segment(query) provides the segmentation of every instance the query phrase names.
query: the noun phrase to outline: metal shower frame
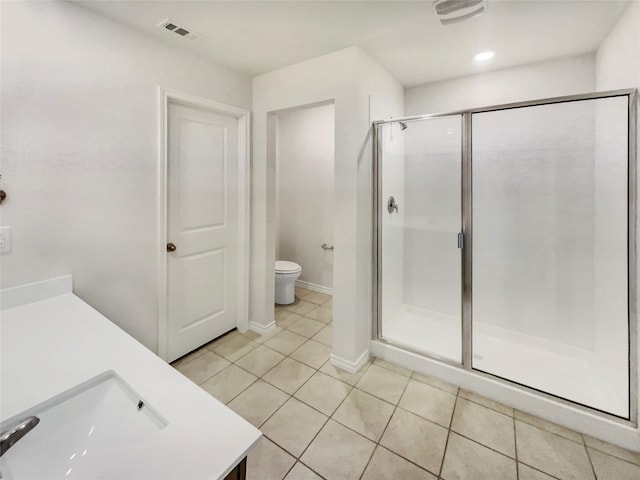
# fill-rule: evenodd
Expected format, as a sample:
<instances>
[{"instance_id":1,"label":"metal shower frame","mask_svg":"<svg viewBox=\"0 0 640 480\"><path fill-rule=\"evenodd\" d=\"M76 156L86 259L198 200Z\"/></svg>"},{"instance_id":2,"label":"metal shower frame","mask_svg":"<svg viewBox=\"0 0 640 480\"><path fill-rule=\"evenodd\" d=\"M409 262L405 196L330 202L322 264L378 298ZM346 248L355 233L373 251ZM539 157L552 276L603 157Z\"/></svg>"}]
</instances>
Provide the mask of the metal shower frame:
<instances>
[{"instance_id":1,"label":"metal shower frame","mask_svg":"<svg viewBox=\"0 0 640 480\"><path fill-rule=\"evenodd\" d=\"M568 405L582 409L596 415L625 424L638 425L638 365L637 270L637 166L637 89L622 89L617 90L525 101L464 110L374 121L372 125L373 143L373 228L373 321L373 339L386 343L434 360L510 385L516 385L523 389ZM628 199L627 238L628 303L629 417L622 417L600 410L485 372L472 368L472 276L473 244L472 218L473 214L472 191L472 114L520 108L623 96L628 97L628 136L627 195ZM460 115L462 123L461 193L462 207L461 230L464 240L461 266L462 362L457 362L398 344L383 338L381 321L382 303L382 246L380 241L382 216L380 197L382 189L382 178L379 167L382 157L379 130L384 124L417 121Z\"/></svg>"}]
</instances>

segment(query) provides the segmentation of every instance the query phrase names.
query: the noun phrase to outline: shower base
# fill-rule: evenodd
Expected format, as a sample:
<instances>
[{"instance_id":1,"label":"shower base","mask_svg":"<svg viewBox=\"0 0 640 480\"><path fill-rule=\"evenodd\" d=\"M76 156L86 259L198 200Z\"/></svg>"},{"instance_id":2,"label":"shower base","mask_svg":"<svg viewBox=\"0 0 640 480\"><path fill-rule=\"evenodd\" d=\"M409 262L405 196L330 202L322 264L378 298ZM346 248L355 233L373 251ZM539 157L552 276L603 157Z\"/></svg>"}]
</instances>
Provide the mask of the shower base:
<instances>
[{"instance_id":1,"label":"shower base","mask_svg":"<svg viewBox=\"0 0 640 480\"><path fill-rule=\"evenodd\" d=\"M628 379L619 373L608 370L595 353L591 351L521 333L477 321L473 329L473 369L487 373L587 406L622 417L628 417ZM381 337L394 344L435 357L461 363L462 351L461 318L408 305L402 305L392 318L383 323Z\"/></svg>"}]
</instances>

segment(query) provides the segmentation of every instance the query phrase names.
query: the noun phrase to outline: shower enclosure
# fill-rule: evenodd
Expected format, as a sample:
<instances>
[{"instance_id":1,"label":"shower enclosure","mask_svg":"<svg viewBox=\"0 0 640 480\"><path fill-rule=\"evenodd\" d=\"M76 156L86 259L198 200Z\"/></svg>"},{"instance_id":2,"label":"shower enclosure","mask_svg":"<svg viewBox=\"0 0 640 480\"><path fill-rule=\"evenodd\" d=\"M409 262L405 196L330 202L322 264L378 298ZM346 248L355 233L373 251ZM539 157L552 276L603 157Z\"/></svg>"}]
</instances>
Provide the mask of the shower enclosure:
<instances>
[{"instance_id":1,"label":"shower enclosure","mask_svg":"<svg viewBox=\"0 0 640 480\"><path fill-rule=\"evenodd\" d=\"M635 191L635 91L627 90L541 100L442 114L374 122L375 154L374 337L378 340L511 385L635 422L636 408L635 268Z\"/></svg>"}]
</instances>

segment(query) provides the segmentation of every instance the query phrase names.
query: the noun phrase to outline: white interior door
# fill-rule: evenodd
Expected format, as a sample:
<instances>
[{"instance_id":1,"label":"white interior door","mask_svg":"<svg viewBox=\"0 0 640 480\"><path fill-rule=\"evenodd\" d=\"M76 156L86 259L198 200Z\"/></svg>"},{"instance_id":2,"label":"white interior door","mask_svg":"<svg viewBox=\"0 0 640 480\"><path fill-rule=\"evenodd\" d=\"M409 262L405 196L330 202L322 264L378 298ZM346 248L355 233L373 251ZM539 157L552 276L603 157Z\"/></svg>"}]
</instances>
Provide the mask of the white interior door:
<instances>
[{"instance_id":1,"label":"white interior door","mask_svg":"<svg viewBox=\"0 0 640 480\"><path fill-rule=\"evenodd\" d=\"M167 246L168 324L167 353L170 362L237 326L237 292L238 180L238 130L236 118L170 102L168 109L168 219Z\"/></svg>"}]
</instances>

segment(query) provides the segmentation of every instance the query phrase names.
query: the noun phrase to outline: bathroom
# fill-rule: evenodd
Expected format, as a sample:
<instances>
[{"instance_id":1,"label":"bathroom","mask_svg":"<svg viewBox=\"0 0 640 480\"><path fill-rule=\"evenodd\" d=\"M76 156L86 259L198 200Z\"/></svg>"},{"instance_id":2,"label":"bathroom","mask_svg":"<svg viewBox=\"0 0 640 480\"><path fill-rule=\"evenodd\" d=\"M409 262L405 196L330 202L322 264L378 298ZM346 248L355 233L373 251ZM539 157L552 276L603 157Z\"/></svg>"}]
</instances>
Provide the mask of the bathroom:
<instances>
[{"instance_id":1,"label":"bathroom","mask_svg":"<svg viewBox=\"0 0 640 480\"><path fill-rule=\"evenodd\" d=\"M611 358L623 383L620 407L567 396L550 389L572 383L561 381L547 387L501 371L474 372L474 343L465 324L463 268L483 257L467 258L457 245L471 199L476 222L486 213L510 215L525 239L550 239L540 233L545 218L529 236L514 203L511 214L495 208L509 202L479 203L504 186L487 182L473 184L474 199L461 182L469 178L463 140L468 123L450 116L434 121L413 117L451 112L480 119L492 107L551 98L636 89L640 83L640 6L639 2L490 2L485 13L456 24L441 25L431 2L289 2L54 2L2 2L2 142L0 187L7 195L1 206L4 248L1 259L3 289L73 274L73 293L155 354L178 368L265 434L249 460L249 472L272 467L279 472L261 478L295 478L308 470L321 478L375 478L373 470L404 466L406 478L488 478L464 469L464 440L495 453L501 470L490 478L637 478L639 449L636 304L620 315L617 299L602 310L588 304L597 287L633 301L637 288L614 264L635 273L634 241L632 220L634 192L597 166L601 124L620 127L615 139L625 138L626 118L603 122L596 107L566 122L592 134L574 143L593 147L593 168L578 174L584 187L601 193L596 178L615 181L615 208L570 196L559 171L544 177L557 179L555 200L593 207L588 222L579 223L581 209L560 209L555 226L569 226L560 236L581 249L560 249L558 255L575 266L587 258L592 269L564 270L550 305L523 290L500 306L488 297L473 306L497 306L506 318L525 300L574 315L559 327L560 317L545 316L547 330L584 348L598 344ZM238 125L238 223L236 308L232 327L171 353L167 269L184 248L167 230L167 174L163 137L172 106L186 99L226 111ZM427 342L444 332L433 328L427 335L395 339L382 320L395 294L401 304L441 312L456 320L452 350L437 351ZM516 431L517 445L504 447L460 426L464 410L485 407ZM337 432L354 440L350 474L339 476L320 460L322 442ZM293 261L301 266L297 298L291 306L275 306L277 260ZM332 312L321 325L291 330L283 317L297 308L311 292L333 296L309 303ZM309 146L292 144L290 157L280 141L302 124L301 115L324 111L322 134L310 135ZM444 443L424 448L435 458L416 456L393 443L414 434L411 425L421 425ZM379 408L373 433L356 424L349 402L364 398ZM430 146L454 149L444 168L428 178L417 157L428 154ZM287 186L324 187L323 200L310 207L286 199ZM322 181L306 184L285 178L323 152ZM545 463L525 451L532 438L542 438L538 453L579 446L582 451ZM448 198L417 209L423 184ZM200 35L184 39L159 24L170 19ZM514 285L531 287L544 269L534 262L525 265L533 274ZM459 241L480 249L482 223ZM263 395L272 412L254 412L251 399ZM595 244L613 239L615 255L596 251ZM302 435L288 437L278 412L289 412L287 425ZM478 160L473 179L494 179ZM489 229L483 233L486 246L504 241ZM435 418L423 408L429 401L442 402ZM602 267L611 281L595 284L595 269ZM514 266L518 242L512 242L506 264ZM473 121L473 139L481 140L480 121ZM494 58L474 61L475 54L494 51ZM518 359L507 355L500 364L518 366ZM393 196L398 210L386 211L388 197ZM308 412L309 422L296 424L299 412ZM393 171L413 152L416 161ZM374 227L386 228L381 246ZM384 265L381 279L375 259L393 263ZM633 181L632 167L618 172ZM581 323L586 310L599 313ZM570 118L564 109L552 118ZM534 108L566 106L552 102ZM378 390L376 374L386 387Z\"/></svg>"}]
</instances>

